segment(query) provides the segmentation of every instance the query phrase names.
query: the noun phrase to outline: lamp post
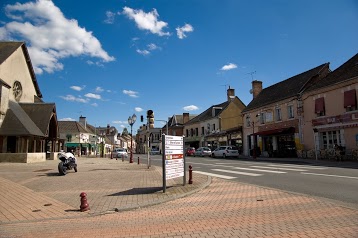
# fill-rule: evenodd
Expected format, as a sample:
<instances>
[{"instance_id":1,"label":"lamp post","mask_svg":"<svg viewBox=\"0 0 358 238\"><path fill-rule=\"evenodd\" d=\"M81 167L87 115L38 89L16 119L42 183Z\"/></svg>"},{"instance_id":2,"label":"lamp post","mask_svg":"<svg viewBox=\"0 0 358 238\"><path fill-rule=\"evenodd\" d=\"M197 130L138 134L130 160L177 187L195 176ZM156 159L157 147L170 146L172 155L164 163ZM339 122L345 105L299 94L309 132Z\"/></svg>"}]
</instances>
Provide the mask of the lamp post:
<instances>
[{"instance_id":1,"label":"lamp post","mask_svg":"<svg viewBox=\"0 0 358 238\"><path fill-rule=\"evenodd\" d=\"M254 129L255 125L254 121L252 121L253 133L252 131L253 135L253 159L256 159L256 141L254 133Z\"/></svg>"},{"instance_id":2,"label":"lamp post","mask_svg":"<svg viewBox=\"0 0 358 238\"><path fill-rule=\"evenodd\" d=\"M131 148L130 159L130 163L133 163L133 142L132 129L134 122L135 124L136 118L137 118L135 114L134 114L128 118L128 123L131 127Z\"/></svg>"},{"instance_id":3,"label":"lamp post","mask_svg":"<svg viewBox=\"0 0 358 238\"><path fill-rule=\"evenodd\" d=\"M256 139L254 134L255 126L255 122L254 118L253 118L251 123L252 127L253 144L253 151L252 155L253 159L256 159ZM256 118L262 115L260 114L262 113L258 113L257 115L256 113ZM251 117L247 116L247 120L248 119Z\"/></svg>"}]
</instances>

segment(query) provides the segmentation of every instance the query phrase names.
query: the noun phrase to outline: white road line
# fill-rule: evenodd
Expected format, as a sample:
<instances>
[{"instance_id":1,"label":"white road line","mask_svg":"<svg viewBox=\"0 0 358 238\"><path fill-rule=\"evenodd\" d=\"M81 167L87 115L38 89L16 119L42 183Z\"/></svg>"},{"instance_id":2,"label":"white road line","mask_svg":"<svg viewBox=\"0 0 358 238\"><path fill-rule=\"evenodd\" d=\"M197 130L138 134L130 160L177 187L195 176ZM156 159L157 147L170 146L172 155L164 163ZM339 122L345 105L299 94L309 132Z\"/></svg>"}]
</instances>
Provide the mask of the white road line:
<instances>
[{"instance_id":1,"label":"white road line","mask_svg":"<svg viewBox=\"0 0 358 238\"><path fill-rule=\"evenodd\" d=\"M237 177L228 176L217 174L205 172L199 171L194 171L192 172L197 173L210 176L222 178L227 179L234 179Z\"/></svg>"},{"instance_id":2,"label":"white road line","mask_svg":"<svg viewBox=\"0 0 358 238\"><path fill-rule=\"evenodd\" d=\"M261 172L274 173L281 174L286 173L288 172L278 171L269 170L255 169L246 168L238 167L234 167L234 169L245 170L256 171Z\"/></svg>"},{"instance_id":3,"label":"white road line","mask_svg":"<svg viewBox=\"0 0 358 238\"><path fill-rule=\"evenodd\" d=\"M294 168L309 169L318 170L329 169L326 167L311 166L297 165L279 164L280 165L275 164L275 165L270 164L266 166L277 167L275 166L283 167L287 167L291 168L290 167Z\"/></svg>"},{"instance_id":4,"label":"white road line","mask_svg":"<svg viewBox=\"0 0 358 238\"><path fill-rule=\"evenodd\" d=\"M336 177L343 178L358 179L358 177L343 176L337 175L324 174L310 173L306 173L302 172L301 174L314 175L321 176Z\"/></svg>"},{"instance_id":5,"label":"white road line","mask_svg":"<svg viewBox=\"0 0 358 238\"><path fill-rule=\"evenodd\" d=\"M216 169L212 169L213 171L217 171L221 172L230 173L243 175L252 176L262 176L262 174L248 173L236 171L228 170Z\"/></svg>"},{"instance_id":6,"label":"white road line","mask_svg":"<svg viewBox=\"0 0 358 238\"><path fill-rule=\"evenodd\" d=\"M250 166L256 168L272 169L284 170L293 171L299 171L301 172L306 171L308 170L300 169L286 168L282 168L275 166L277 167L273 167L257 166Z\"/></svg>"}]
</instances>

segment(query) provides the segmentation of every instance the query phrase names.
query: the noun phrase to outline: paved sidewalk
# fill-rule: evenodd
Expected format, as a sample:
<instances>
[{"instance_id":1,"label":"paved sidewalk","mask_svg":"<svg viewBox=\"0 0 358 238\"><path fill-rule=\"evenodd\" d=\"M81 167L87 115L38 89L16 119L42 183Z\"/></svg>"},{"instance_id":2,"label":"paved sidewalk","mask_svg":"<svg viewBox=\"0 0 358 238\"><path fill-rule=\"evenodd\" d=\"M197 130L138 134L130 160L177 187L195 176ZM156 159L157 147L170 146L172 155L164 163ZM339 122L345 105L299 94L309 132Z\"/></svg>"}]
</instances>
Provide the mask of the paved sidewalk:
<instances>
[{"instance_id":1,"label":"paved sidewalk","mask_svg":"<svg viewBox=\"0 0 358 238\"><path fill-rule=\"evenodd\" d=\"M64 176L59 176L57 169L58 161L48 161L40 163L26 164L0 163L0 224L52 218L64 218L104 214L110 212L119 211L142 207L168 201L188 195L210 184L210 178L202 175L195 175L194 184L183 186L183 178L172 179L167 181L166 193L163 193L162 168L153 166L148 169L146 164L131 163L127 161L105 158L95 158L79 157L78 162L78 173L71 170ZM81 192L86 192L90 210L86 212L79 212L81 203L80 196Z\"/></svg>"},{"instance_id":2,"label":"paved sidewalk","mask_svg":"<svg viewBox=\"0 0 358 238\"><path fill-rule=\"evenodd\" d=\"M181 186L182 180L170 181L167 195L158 190L161 185L161 169L154 167L148 170L145 165L130 164L126 162L107 159L79 158L79 173L71 172L64 177L56 176L57 161L48 161L42 164L0 164L0 222L0 237L143 237L175 237L180 238L211 237L335 237L358 238L358 210L344 207L319 198L214 178L212 180L194 173L194 185ZM78 211L80 205L79 194L83 191L87 192L91 211L82 213ZM115 213L115 207L124 209ZM3 206L3 200L8 202Z\"/></svg>"}]
</instances>

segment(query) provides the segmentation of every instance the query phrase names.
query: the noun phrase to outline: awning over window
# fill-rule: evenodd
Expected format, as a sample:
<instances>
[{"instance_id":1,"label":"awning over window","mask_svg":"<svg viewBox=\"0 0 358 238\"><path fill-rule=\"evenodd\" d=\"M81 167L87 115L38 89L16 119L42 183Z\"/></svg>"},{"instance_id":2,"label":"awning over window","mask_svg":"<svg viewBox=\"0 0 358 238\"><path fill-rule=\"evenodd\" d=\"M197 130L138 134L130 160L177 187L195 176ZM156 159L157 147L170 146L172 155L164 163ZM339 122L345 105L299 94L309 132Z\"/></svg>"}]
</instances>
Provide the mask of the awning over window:
<instances>
[{"instance_id":1,"label":"awning over window","mask_svg":"<svg viewBox=\"0 0 358 238\"><path fill-rule=\"evenodd\" d=\"M269 135L288 134L290 134L295 133L295 129L294 127L290 127L288 128L283 128L270 130L264 131L262 131L254 133L254 135L258 135L262 136Z\"/></svg>"},{"instance_id":2,"label":"awning over window","mask_svg":"<svg viewBox=\"0 0 358 238\"><path fill-rule=\"evenodd\" d=\"M78 147L81 145L78 143L68 143L67 141L66 146L69 147Z\"/></svg>"},{"instance_id":3,"label":"awning over window","mask_svg":"<svg viewBox=\"0 0 358 238\"><path fill-rule=\"evenodd\" d=\"M344 94L344 108L351 107L355 107L356 105L356 91L354 88L353 90L345 91Z\"/></svg>"},{"instance_id":4,"label":"awning over window","mask_svg":"<svg viewBox=\"0 0 358 238\"><path fill-rule=\"evenodd\" d=\"M325 111L325 108L324 97L320 97L322 98L317 98L315 101L315 113L321 113Z\"/></svg>"}]
</instances>

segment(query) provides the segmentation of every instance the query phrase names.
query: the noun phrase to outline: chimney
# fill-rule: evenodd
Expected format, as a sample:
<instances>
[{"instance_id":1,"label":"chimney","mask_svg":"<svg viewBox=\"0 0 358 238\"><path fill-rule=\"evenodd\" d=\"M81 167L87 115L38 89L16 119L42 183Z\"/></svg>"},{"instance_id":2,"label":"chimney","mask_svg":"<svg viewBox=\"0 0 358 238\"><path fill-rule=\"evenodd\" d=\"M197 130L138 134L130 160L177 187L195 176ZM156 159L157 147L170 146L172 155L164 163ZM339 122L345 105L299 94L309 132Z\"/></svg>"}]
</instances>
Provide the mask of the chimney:
<instances>
[{"instance_id":1,"label":"chimney","mask_svg":"<svg viewBox=\"0 0 358 238\"><path fill-rule=\"evenodd\" d=\"M86 117L84 117L81 115L79 119L79 123L81 123L86 129Z\"/></svg>"},{"instance_id":2,"label":"chimney","mask_svg":"<svg viewBox=\"0 0 358 238\"><path fill-rule=\"evenodd\" d=\"M227 100L230 101L234 99L235 97L235 89L231 89L229 85L229 87L227 91Z\"/></svg>"},{"instance_id":3,"label":"chimney","mask_svg":"<svg viewBox=\"0 0 358 238\"><path fill-rule=\"evenodd\" d=\"M183 113L183 124L184 124L189 121L189 113Z\"/></svg>"},{"instance_id":4,"label":"chimney","mask_svg":"<svg viewBox=\"0 0 358 238\"><path fill-rule=\"evenodd\" d=\"M262 81L261 81L256 80L252 81L252 90L253 98L254 100L257 96L262 90Z\"/></svg>"},{"instance_id":5,"label":"chimney","mask_svg":"<svg viewBox=\"0 0 358 238\"><path fill-rule=\"evenodd\" d=\"M106 134L109 135L110 131L110 125L108 124L107 123Z\"/></svg>"}]
</instances>

